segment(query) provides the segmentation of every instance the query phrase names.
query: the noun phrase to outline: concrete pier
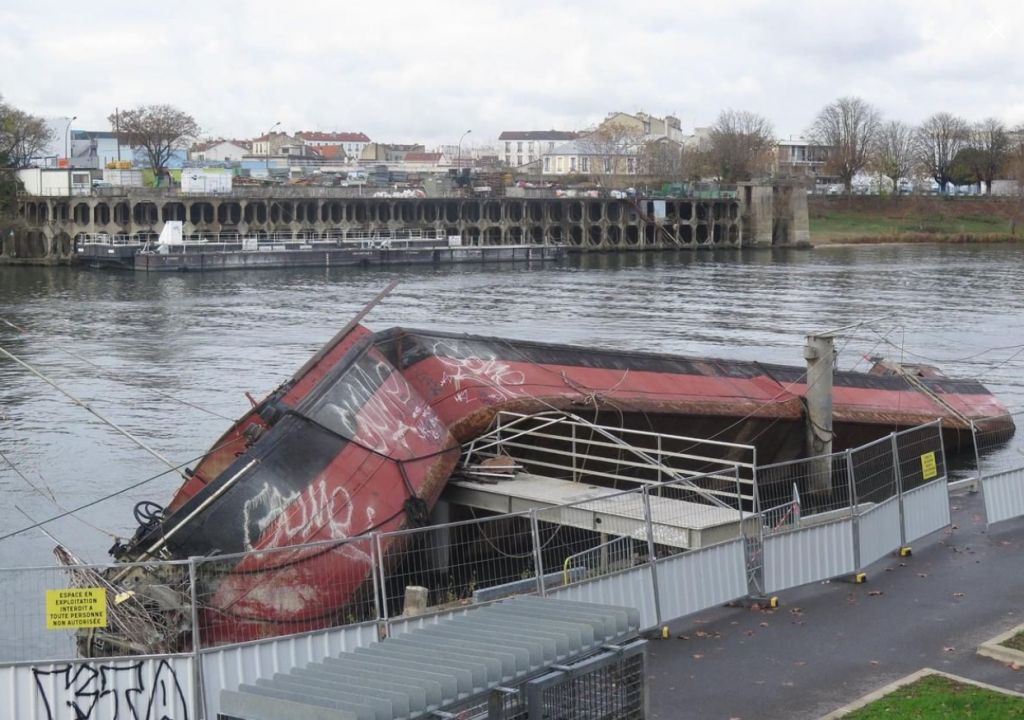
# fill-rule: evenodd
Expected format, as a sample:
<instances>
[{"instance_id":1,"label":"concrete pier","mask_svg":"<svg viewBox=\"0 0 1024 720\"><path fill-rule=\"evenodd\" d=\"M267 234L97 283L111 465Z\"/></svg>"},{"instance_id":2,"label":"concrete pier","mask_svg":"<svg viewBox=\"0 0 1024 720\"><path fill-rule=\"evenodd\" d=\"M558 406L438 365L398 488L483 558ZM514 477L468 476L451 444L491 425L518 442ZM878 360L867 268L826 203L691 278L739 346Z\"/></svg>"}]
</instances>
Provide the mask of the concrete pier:
<instances>
[{"instance_id":1,"label":"concrete pier","mask_svg":"<svg viewBox=\"0 0 1024 720\"><path fill-rule=\"evenodd\" d=\"M372 231L424 230L462 238L463 247L561 244L570 252L721 248L791 244L792 238L771 233L780 204L779 194L791 188L747 184L733 197L628 198L592 197L382 198L353 196L350 189L304 188L239 189L228 195L185 195L174 189L127 188L117 194L74 197L20 196L17 209L25 231L0 240L0 261L39 260L68 261L75 257L75 240L79 235L105 233L145 241L157 238L166 221L183 221L185 238L216 237L225 242L234 238L288 235L298 242ZM806 200L789 204L804 215L791 226L806 228Z\"/></svg>"}]
</instances>

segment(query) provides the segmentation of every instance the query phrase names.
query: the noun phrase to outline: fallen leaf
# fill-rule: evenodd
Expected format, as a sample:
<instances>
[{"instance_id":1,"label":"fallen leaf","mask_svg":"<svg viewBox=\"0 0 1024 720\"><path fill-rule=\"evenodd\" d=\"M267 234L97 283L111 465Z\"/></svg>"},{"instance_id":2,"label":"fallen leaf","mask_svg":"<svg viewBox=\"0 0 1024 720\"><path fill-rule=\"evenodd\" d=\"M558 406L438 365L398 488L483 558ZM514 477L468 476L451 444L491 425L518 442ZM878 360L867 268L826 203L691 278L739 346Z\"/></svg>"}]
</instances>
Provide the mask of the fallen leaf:
<instances>
[{"instance_id":1,"label":"fallen leaf","mask_svg":"<svg viewBox=\"0 0 1024 720\"><path fill-rule=\"evenodd\" d=\"M768 627L770 623L766 622L762 622L758 624L761 627Z\"/></svg>"},{"instance_id":2,"label":"fallen leaf","mask_svg":"<svg viewBox=\"0 0 1024 720\"><path fill-rule=\"evenodd\" d=\"M885 567L885 572L893 572L895 569L892 567L887 567L886 569Z\"/></svg>"},{"instance_id":3,"label":"fallen leaf","mask_svg":"<svg viewBox=\"0 0 1024 720\"><path fill-rule=\"evenodd\" d=\"M875 591L870 591L868 592L868 596L879 596L883 595L883 591L879 590L873 590Z\"/></svg>"},{"instance_id":4,"label":"fallen leaf","mask_svg":"<svg viewBox=\"0 0 1024 720\"><path fill-rule=\"evenodd\" d=\"M956 592L954 593L953 594L954 598L957 598L964 597L964 593L962 592Z\"/></svg>"},{"instance_id":5,"label":"fallen leaf","mask_svg":"<svg viewBox=\"0 0 1024 720\"><path fill-rule=\"evenodd\" d=\"M906 567L906 563L900 563L899 566L902 567Z\"/></svg>"},{"instance_id":6,"label":"fallen leaf","mask_svg":"<svg viewBox=\"0 0 1024 720\"><path fill-rule=\"evenodd\" d=\"M960 509L960 507L956 505L952 506L951 509L955 511Z\"/></svg>"},{"instance_id":7,"label":"fallen leaf","mask_svg":"<svg viewBox=\"0 0 1024 720\"><path fill-rule=\"evenodd\" d=\"M955 647L944 647L943 650L945 652L955 652Z\"/></svg>"},{"instance_id":8,"label":"fallen leaf","mask_svg":"<svg viewBox=\"0 0 1024 720\"><path fill-rule=\"evenodd\" d=\"M789 610L790 615L801 616L804 614L802 610L798 607L794 607Z\"/></svg>"},{"instance_id":9,"label":"fallen leaf","mask_svg":"<svg viewBox=\"0 0 1024 720\"><path fill-rule=\"evenodd\" d=\"M755 603L750 606L750 610L755 611L761 610L761 606L757 603Z\"/></svg>"},{"instance_id":10,"label":"fallen leaf","mask_svg":"<svg viewBox=\"0 0 1024 720\"><path fill-rule=\"evenodd\" d=\"M678 635L677 638L678 639L682 640L687 641L690 639L688 636L682 635Z\"/></svg>"},{"instance_id":11,"label":"fallen leaf","mask_svg":"<svg viewBox=\"0 0 1024 720\"><path fill-rule=\"evenodd\" d=\"M699 654L694 654L692 657L695 659L700 659L704 657L703 655Z\"/></svg>"},{"instance_id":12,"label":"fallen leaf","mask_svg":"<svg viewBox=\"0 0 1024 720\"><path fill-rule=\"evenodd\" d=\"M928 574L924 573L918 573L917 576L923 578L927 578L928 576Z\"/></svg>"},{"instance_id":13,"label":"fallen leaf","mask_svg":"<svg viewBox=\"0 0 1024 720\"><path fill-rule=\"evenodd\" d=\"M805 624L804 621L792 621L792 624L797 625L803 625Z\"/></svg>"},{"instance_id":14,"label":"fallen leaf","mask_svg":"<svg viewBox=\"0 0 1024 720\"><path fill-rule=\"evenodd\" d=\"M744 634L748 636L753 636L757 633L753 630L747 629L749 630L744 630Z\"/></svg>"},{"instance_id":15,"label":"fallen leaf","mask_svg":"<svg viewBox=\"0 0 1024 720\"><path fill-rule=\"evenodd\" d=\"M797 666L802 666L806 665L806 662L804 661L798 661L794 663Z\"/></svg>"},{"instance_id":16,"label":"fallen leaf","mask_svg":"<svg viewBox=\"0 0 1024 720\"><path fill-rule=\"evenodd\" d=\"M695 635L700 638L708 637L709 635L710 634L703 631L696 631Z\"/></svg>"},{"instance_id":17,"label":"fallen leaf","mask_svg":"<svg viewBox=\"0 0 1024 720\"><path fill-rule=\"evenodd\" d=\"M869 661L871 665L878 665L879 663L880 662L876 660L872 660L870 661Z\"/></svg>"},{"instance_id":18,"label":"fallen leaf","mask_svg":"<svg viewBox=\"0 0 1024 720\"><path fill-rule=\"evenodd\" d=\"M783 682L782 685L786 687L793 687L795 683L791 682Z\"/></svg>"},{"instance_id":19,"label":"fallen leaf","mask_svg":"<svg viewBox=\"0 0 1024 720\"><path fill-rule=\"evenodd\" d=\"M1020 670L1023 666L1022 665L1015 662L1011 662L1006 664L1006 668L1007 667L1015 671L1016 671Z\"/></svg>"}]
</instances>

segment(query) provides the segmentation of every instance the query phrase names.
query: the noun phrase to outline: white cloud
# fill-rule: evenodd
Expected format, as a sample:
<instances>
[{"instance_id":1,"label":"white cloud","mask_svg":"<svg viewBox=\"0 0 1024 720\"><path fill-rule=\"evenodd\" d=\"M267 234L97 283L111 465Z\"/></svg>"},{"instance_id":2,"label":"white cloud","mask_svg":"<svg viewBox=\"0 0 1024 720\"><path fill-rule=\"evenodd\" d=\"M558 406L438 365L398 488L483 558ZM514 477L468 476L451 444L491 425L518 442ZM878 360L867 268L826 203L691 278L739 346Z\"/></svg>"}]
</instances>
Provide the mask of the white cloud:
<instances>
[{"instance_id":1,"label":"white cloud","mask_svg":"<svg viewBox=\"0 0 1024 720\"><path fill-rule=\"evenodd\" d=\"M280 120L287 129L355 130L385 141L453 142L467 128L477 144L507 129L578 129L594 124L612 110L676 113L687 127L709 124L722 108L750 109L770 117L781 135L803 131L821 106L843 94L859 94L890 115L913 123L940 109L975 119L994 114L1014 124L1024 122L1024 67L1014 51L1024 37L1024 6L993 1L968 4L917 0L835 3L738 0L703 4L661 0L631 3L614 0L461 0L350 2L315 0L233 2L186 0L161 5L131 2L83 3L53 0L0 9L0 93L20 107L47 116L78 116L77 128L105 129L113 108L168 101L191 112L211 135L253 137Z\"/></svg>"}]
</instances>

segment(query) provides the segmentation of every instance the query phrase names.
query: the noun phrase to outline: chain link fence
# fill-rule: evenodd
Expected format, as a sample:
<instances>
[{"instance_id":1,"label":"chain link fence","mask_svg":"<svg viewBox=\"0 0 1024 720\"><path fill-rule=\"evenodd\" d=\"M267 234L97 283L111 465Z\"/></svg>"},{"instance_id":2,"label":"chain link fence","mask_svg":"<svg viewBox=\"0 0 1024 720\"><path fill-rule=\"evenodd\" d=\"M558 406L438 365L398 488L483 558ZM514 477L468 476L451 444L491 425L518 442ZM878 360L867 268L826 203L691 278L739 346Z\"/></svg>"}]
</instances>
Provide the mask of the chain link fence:
<instances>
[{"instance_id":1,"label":"chain link fence","mask_svg":"<svg viewBox=\"0 0 1024 720\"><path fill-rule=\"evenodd\" d=\"M995 474L1024 467L1024 431L1019 430L1024 422L1024 411L973 422L975 449L975 459L977 468L976 477L980 479Z\"/></svg>"},{"instance_id":2,"label":"chain link fence","mask_svg":"<svg viewBox=\"0 0 1024 720\"><path fill-rule=\"evenodd\" d=\"M850 493L850 467L846 453L834 453L830 455L775 464L758 468L757 477L758 503L765 533L769 535L801 527L814 516L818 516L814 521L821 521L834 514L848 510L851 504Z\"/></svg>"}]
</instances>

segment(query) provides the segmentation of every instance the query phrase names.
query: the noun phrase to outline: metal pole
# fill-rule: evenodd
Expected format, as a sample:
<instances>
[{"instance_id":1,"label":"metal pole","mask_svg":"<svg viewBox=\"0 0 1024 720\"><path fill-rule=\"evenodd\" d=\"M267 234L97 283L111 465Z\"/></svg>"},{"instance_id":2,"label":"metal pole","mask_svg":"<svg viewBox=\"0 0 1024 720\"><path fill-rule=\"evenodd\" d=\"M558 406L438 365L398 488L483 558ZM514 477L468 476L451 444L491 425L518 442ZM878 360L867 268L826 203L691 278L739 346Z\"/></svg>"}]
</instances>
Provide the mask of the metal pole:
<instances>
[{"instance_id":1,"label":"metal pole","mask_svg":"<svg viewBox=\"0 0 1024 720\"><path fill-rule=\"evenodd\" d=\"M901 546L906 546L907 542L906 535L906 526L905 521L902 476L897 432L891 433L891 450L893 457L893 467L898 500Z\"/></svg>"},{"instance_id":2,"label":"metal pole","mask_svg":"<svg viewBox=\"0 0 1024 720\"><path fill-rule=\"evenodd\" d=\"M530 513L536 578L538 594L542 597L546 596L546 592L543 561L542 554L542 546L540 541L539 524L537 514L537 509L533 509Z\"/></svg>"},{"instance_id":3,"label":"metal pole","mask_svg":"<svg viewBox=\"0 0 1024 720\"><path fill-rule=\"evenodd\" d=\"M853 550L855 571L859 572L861 568L861 558L859 538L859 528L858 505L856 487L856 481L852 456L852 451L848 449L845 453L848 475L848 480L850 496L850 503L852 524L853 546Z\"/></svg>"},{"instance_id":4,"label":"metal pole","mask_svg":"<svg viewBox=\"0 0 1024 720\"><path fill-rule=\"evenodd\" d=\"M982 473L980 459L979 441L977 428L973 418L970 422L972 437L972 442L976 464L976 480L975 489L976 491L981 490L983 486L982 479Z\"/></svg>"},{"instance_id":5,"label":"metal pole","mask_svg":"<svg viewBox=\"0 0 1024 720\"><path fill-rule=\"evenodd\" d=\"M192 628L194 689L194 705L200 718L207 718L207 711L203 686L202 657L200 652L201 646L201 641L199 621L199 608L197 598L197 576L195 563L196 558L190 557L188 562L191 604L192 608Z\"/></svg>"},{"instance_id":6,"label":"metal pole","mask_svg":"<svg viewBox=\"0 0 1024 720\"><path fill-rule=\"evenodd\" d=\"M379 621L382 617L381 612L380 585L378 576L377 547L376 539L377 533L373 532L371 535L370 543L371 571L373 586L375 614L375 620Z\"/></svg>"},{"instance_id":7,"label":"metal pole","mask_svg":"<svg viewBox=\"0 0 1024 720\"><path fill-rule=\"evenodd\" d=\"M643 485L642 492L644 508L644 514L647 527L647 537L649 556L649 563L651 568L652 586L657 627L662 627L662 618L658 577L658 560L653 535L653 526L649 500L648 487Z\"/></svg>"},{"instance_id":8,"label":"metal pole","mask_svg":"<svg viewBox=\"0 0 1024 720\"><path fill-rule=\"evenodd\" d=\"M381 609L378 619L383 620L384 633L383 637L390 637L390 630L386 579L384 565L384 558L381 547L380 537L380 533L374 533L373 536L376 549L376 553L380 575L380 585L382 598Z\"/></svg>"}]
</instances>

